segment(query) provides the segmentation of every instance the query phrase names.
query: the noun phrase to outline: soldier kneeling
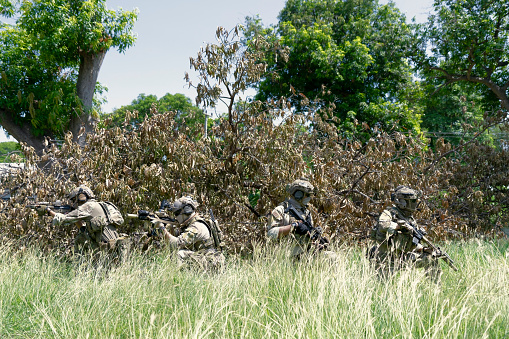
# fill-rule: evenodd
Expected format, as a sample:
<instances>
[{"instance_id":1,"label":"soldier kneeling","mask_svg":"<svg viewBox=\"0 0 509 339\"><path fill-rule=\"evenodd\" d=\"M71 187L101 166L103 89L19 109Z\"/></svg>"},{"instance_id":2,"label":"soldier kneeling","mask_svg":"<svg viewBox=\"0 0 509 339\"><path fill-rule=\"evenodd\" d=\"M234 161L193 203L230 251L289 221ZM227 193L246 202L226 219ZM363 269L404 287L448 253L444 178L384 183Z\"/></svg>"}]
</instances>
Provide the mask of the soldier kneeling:
<instances>
[{"instance_id":1,"label":"soldier kneeling","mask_svg":"<svg viewBox=\"0 0 509 339\"><path fill-rule=\"evenodd\" d=\"M95 199L95 196L91 189L86 186L79 186L70 193L68 197L72 205L75 209L67 214L57 213L48 208L48 214L54 217L52 223L56 226L70 224L75 224L79 230L74 242L74 250L76 254L81 255L88 253L95 255L102 253L107 254L108 261L123 262L126 258L128 251L127 240L125 236L121 236L117 231L117 227L121 225L124 221L122 216L117 207L113 204L109 202L100 202Z\"/></svg>"},{"instance_id":2,"label":"soldier kneeling","mask_svg":"<svg viewBox=\"0 0 509 339\"><path fill-rule=\"evenodd\" d=\"M405 186L398 186L390 198L394 201L394 205L384 210L381 214L376 225L372 231L371 238L377 242L377 245L370 248L367 254L368 258L373 264L377 271L380 277L388 277L398 270L406 266L411 266L425 269L427 275L435 281L439 281L442 272L438 260L441 253L437 253L431 248L425 247L420 243L415 241L414 232L414 228L422 232L418 227L415 220L412 216L416 209L418 201L418 193L414 190Z\"/></svg>"},{"instance_id":3,"label":"soldier kneeling","mask_svg":"<svg viewBox=\"0 0 509 339\"><path fill-rule=\"evenodd\" d=\"M207 220L199 214L196 210L199 204L195 200L188 196L184 196L174 202L171 206L171 210L180 227L171 234L165 227L160 228L164 241L172 248L177 250L177 256L180 267L195 267L206 270L209 269L218 269L224 264L224 256L221 251L220 231L217 223L211 220Z\"/></svg>"}]
</instances>

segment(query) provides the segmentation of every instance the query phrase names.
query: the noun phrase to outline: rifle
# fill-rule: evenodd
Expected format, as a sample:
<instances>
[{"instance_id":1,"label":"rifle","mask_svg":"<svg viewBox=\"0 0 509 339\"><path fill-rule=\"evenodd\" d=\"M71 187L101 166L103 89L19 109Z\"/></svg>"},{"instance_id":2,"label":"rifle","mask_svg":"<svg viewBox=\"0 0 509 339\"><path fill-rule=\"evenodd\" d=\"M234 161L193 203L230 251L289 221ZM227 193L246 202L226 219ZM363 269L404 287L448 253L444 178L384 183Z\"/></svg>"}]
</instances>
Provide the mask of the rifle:
<instances>
[{"instance_id":1,"label":"rifle","mask_svg":"<svg viewBox=\"0 0 509 339\"><path fill-rule=\"evenodd\" d=\"M437 246L436 246L426 237L426 233L424 230L420 229L411 223L407 221L405 221L403 226L407 229L411 231L413 236L412 241L413 245L418 245L422 241L430 248L436 253L438 253L437 258L440 258L446 262L454 271L458 271L458 268L454 264L453 260L446 252L442 250Z\"/></svg>"},{"instance_id":2,"label":"rifle","mask_svg":"<svg viewBox=\"0 0 509 339\"><path fill-rule=\"evenodd\" d=\"M319 227L315 227L310 224L295 208L295 207L290 204L288 205L287 211L295 218L299 220L307 226L310 231L309 232L310 239L313 241L318 241L320 245L323 249L326 249L329 243L328 239L322 236L323 230Z\"/></svg>"},{"instance_id":3,"label":"rifle","mask_svg":"<svg viewBox=\"0 0 509 339\"><path fill-rule=\"evenodd\" d=\"M169 224L176 225L177 223L176 219L174 219L170 217L157 215L157 214L150 213L149 211L145 210L139 210L137 214L127 214L127 217L133 219L137 219L147 221L154 223L160 222L164 224Z\"/></svg>"},{"instance_id":4,"label":"rifle","mask_svg":"<svg viewBox=\"0 0 509 339\"><path fill-rule=\"evenodd\" d=\"M155 213L151 213L146 210L139 210L137 214L127 214L127 218L143 220L144 221L150 221L153 225L159 222L166 225L170 225L174 226L178 224L177 220L168 216L167 215L165 209L171 206L165 199L161 203L159 210ZM148 233L149 236L157 235L157 231L155 229L151 229Z\"/></svg>"},{"instance_id":5,"label":"rifle","mask_svg":"<svg viewBox=\"0 0 509 339\"><path fill-rule=\"evenodd\" d=\"M59 200L58 200L54 202L39 202L31 205L27 205L27 207L33 209L37 210L38 214L42 216L46 213L45 209L49 208L60 213L67 213L75 209L73 206L69 205L63 205L61 201ZM45 212L40 212L43 211Z\"/></svg>"},{"instance_id":6,"label":"rifle","mask_svg":"<svg viewBox=\"0 0 509 339\"><path fill-rule=\"evenodd\" d=\"M144 221L150 221L152 225L160 222L166 225L171 225L173 227L178 224L176 220L172 218L165 216L160 216L156 214L153 214L148 211L144 210L139 210L137 214L127 214L127 218L143 220ZM151 228L147 234L148 237L157 236L161 236L157 229Z\"/></svg>"}]
</instances>

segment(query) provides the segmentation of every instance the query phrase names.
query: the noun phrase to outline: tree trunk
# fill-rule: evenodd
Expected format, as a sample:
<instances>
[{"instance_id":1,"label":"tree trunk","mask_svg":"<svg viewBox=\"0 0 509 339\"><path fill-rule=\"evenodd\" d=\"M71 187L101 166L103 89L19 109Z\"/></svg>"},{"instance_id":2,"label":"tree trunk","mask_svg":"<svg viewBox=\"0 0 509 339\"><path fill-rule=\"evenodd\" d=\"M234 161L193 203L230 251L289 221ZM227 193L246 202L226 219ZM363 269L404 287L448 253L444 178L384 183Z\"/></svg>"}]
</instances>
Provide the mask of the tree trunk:
<instances>
[{"instance_id":1,"label":"tree trunk","mask_svg":"<svg viewBox=\"0 0 509 339\"><path fill-rule=\"evenodd\" d=\"M29 146L33 147L38 155L42 155L42 152L45 147L44 142L45 136L35 137L32 132L32 128L30 122L24 121L24 125L20 125L14 121L13 116L9 111L0 108L0 123L3 128L14 138L19 142L25 143Z\"/></svg>"},{"instance_id":2,"label":"tree trunk","mask_svg":"<svg viewBox=\"0 0 509 339\"><path fill-rule=\"evenodd\" d=\"M80 66L77 83L77 96L82 100L83 109L80 115L72 115L70 122L69 131L73 132L73 139L82 146L84 146L86 141L86 134L93 132L95 122L92 114L93 98L100 69L107 51L102 52L94 53L82 53L80 59ZM80 135L79 132L83 126L85 132Z\"/></svg>"}]
</instances>

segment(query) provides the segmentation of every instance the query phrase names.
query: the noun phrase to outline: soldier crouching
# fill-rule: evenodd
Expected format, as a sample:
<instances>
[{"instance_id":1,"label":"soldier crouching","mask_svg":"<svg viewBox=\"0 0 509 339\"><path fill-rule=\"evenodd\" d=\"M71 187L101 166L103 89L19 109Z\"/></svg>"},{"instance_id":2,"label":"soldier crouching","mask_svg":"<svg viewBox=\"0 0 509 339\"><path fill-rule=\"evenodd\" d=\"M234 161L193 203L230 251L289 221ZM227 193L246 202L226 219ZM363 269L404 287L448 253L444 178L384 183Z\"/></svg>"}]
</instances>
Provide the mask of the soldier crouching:
<instances>
[{"instance_id":1,"label":"soldier crouching","mask_svg":"<svg viewBox=\"0 0 509 339\"><path fill-rule=\"evenodd\" d=\"M124 221L122 216L115 205L109 202L100 202L95 199L95 196L91 189L86 186L79 186L70 193L68 197L75 209L67 214L57 213L48 208L48 214L53 216L53 225L58 226L68 224L75 224L79 230L74 242L74 253L78 255L90 254L96 256L102 253L108 254L108 261L123 262L126 258L128 254L128 247L126 237L119 234L117 229Z\"/></svg>"},{"instance_id":2,"label":"soldier crouching","mask_svg":"<svg viewBox=\"0 0 509 339\"><path fill-rule=\"evenodd\" d=\"M205 220L196 210L198 203L190 197L184 196L177 200L172 204L171 209L180 227L173 234L163 227L159 228L164 240L169 247L177 250L176 254L180 267L184 267L197 268L205 270L218 270L224 263L225 258L221 251L217 225L209 220Z\"/></svg>"},{"instance_id":3,"label":"soldier crouching","mask_svg":"<svg viewBox=\"0 0 509 339\"><path fill-rule=\"evenodd\" d=\"M330 259L336 260L336 255L334 252L325 250L330 242L322 234L322 229L319 227L313 227L313 222L311 214L308 208L310 201L314 194L314 187L307 179L301 178L287 186L288 198L271 211L268 219L267 230L267 238L275 240L289 239L294 245L291 254L292 259L299 259L305 254L311 254L319 252Z\"/></svg>"},{"instance_id":4,"label":"soldier crouching","mask_svg":"<svg viewBox=\"0 0 509 339\"><path fill-rule=\"evenodd\" d=\"M389 207L382 212L375 227L372 230L371 238L378 244L369 249L367 255L369 260L371 261L380 277L389 277L397 271L405 267L413 267L425 269L427 275L434 281L438 282L442 272L438 260L440 253L434 253L433 249L424 246L416 241L413 233L418 227L415 220L412 216L416 209L418 201L418 193L414 190L405 186L398 186L391 198L395 204Z\"/></svg>"}]
</instances>

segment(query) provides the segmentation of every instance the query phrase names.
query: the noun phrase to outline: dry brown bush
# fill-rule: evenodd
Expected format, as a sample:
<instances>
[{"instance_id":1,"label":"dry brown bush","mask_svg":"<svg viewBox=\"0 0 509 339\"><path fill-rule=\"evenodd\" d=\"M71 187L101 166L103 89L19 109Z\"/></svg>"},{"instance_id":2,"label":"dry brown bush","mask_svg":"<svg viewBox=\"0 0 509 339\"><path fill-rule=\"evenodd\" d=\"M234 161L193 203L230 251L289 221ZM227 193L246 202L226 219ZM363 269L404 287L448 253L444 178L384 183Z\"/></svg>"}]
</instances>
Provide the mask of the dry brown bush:
<instances>
[{"instance_id":1,"label":"dry brown bush","mask_svg":"<svg viewBox=\"0 0 509 339\"><path fill-rule=\"evenodd\" d=\"M497 225L507 225L507 152L472 143L461 158L443 157L437 162L433 162L452 148L443 142L432 152L421 139L396 133L391 135L380 133L365 143L341 137L333 123L319 118L325 113L306 116L287 113L285 101L270 106L254 104L248 109L234 114L232 120L220 119L206 139L196 139L185 126L176 126L173 113L155 114L135 128L105 128L88 137L87 147L81 148L68 135L61 146L51 144L43 158L47 167L40 168L40 160L31 149L25 147L26 168L15 176L4 178L4 187L18 187L0 215L1 232L4 239L23 239L25 243L37 243L47 248L68 248L76 230L67 227L53 228L48 217L39 217L33 210L23 207L33 202L30 198L36 194L38 201L52 201L65 198L67 193L78 184L88 184L100 199L114 202L125 215L141 209L156 210L162 199L174 199L183 194L193 194L202 205L201 211L211 207L223 226L227 242L231 250L249 249L253 241L263 241L265 233L264 216L286 197L285 186L294 179L303 176L309 177L318 190L313 209L316 221L334 241L351 241L365 238L376 217L390 202L389 193L401 183L421 190L424 199L417 217L435 239L450 237L468 237L478 232L491 233ZM129 221L121 231L128 233L135 232L140 225ZM255 193L258 200L249 199Z\"/></svg>"},{"instance_id":2,"label":"dry brown bush","mask_svg":"<svg viewBox=\"0 0 509 339\"><path fill-rule=\"evenodd\" d=\"M24 206L33 202L29 197L37 196L38 201L52 201L65 198L66 194L78 184L86 184L94 190L99 199L114 202L125 215L141 209L156 210L162 199L174 199L184 194L193 194L201 205L201 213L211 208L223 227L227 244L232 251L249 250L253 241L265 241L265 215L286 197L285 186L295 179L304 176L308 177L318 190L312 209L316 223L336 242L358 241L365 239L378 214L390 203L390 193L397 185L408 185L422 191L422 202L416 217L419 223L425 226L433 239L462 238L480 235L496 235L500 226L508 226L508 151L472 142L454 149L441 139L432 151L421 136L391 134L370 130L373 136L367 142L344 136L338 129L327 104L311 101L297 93L291 95L302 97L302 107L309 107L309 114L292 114L287 100L283 98L276 102L238 102L238 94L258 80L266 68L260 63L261 51L269 46L262 40L253 41L250 50L240 49L237 30L229 32L218 28L217 36L219 43L202 49L196 59L191 59L191 65L199 72L198 101L210 105L222 100L228 109L224 117L217 120L208 137L203 139L196 128L176 123L172 112L156 113L134 127L131 122L135 114L127 114L123 128L106 126L87 137L87 145L82 148L72 142L72 136L68 134L61 145L50 144L41 160L31 148L23 147L26 167L16 175L3 178L2 186L13 190L12 200L3 203L0 219L0 231L4 240L21 240L19 244L37 243L46 248L58 248L64 251L68 248L76 231L71 228L52 228L48 217L41 218ZM140 224L130 221L123 226L122 232L131 233L139 230Z\"/></svg>"}]
</instances>

